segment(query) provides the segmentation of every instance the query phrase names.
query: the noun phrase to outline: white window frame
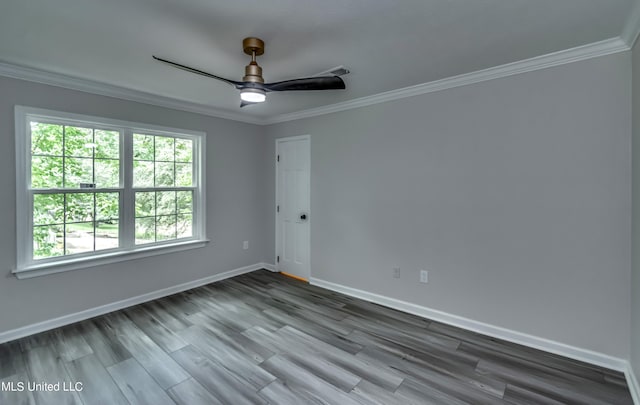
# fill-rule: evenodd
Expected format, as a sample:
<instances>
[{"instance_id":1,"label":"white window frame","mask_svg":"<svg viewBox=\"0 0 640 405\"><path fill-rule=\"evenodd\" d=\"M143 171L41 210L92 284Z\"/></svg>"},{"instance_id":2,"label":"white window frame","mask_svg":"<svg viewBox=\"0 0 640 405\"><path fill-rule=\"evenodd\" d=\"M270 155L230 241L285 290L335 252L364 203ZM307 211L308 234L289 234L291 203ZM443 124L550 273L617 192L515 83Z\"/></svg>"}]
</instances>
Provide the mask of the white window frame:
<instances>
[{"instance_id":1,"label":"white window frame","mask_svg":"<svg viewBox=\"0 0 640 405\"><path fill-rule=\"evenodd\" d=\"M206 188L205 169L206 133L132 122L22 106L15 106L16 188L17 263L13 272L19 279L118 262L148 256L202 247L208 242L206 235ZM95 191L116 191L122 193L119 215L119 248L36 260L33 259L33 201L31 187L31 150L30 121L39 121L70 125L89 126L104 129L120 131L120 188L100 189ZM194 146L193 161L193 210L192 237L169 240L140 245L135 245L135 191L161 191L163 187L145 188L133 188L133 137L134 133L149 135L168 136L191 140ZM55 189L61 193L77 191L74 189ZM182 187L168 187L172 190Z\"/></svg>"}]
</instances>

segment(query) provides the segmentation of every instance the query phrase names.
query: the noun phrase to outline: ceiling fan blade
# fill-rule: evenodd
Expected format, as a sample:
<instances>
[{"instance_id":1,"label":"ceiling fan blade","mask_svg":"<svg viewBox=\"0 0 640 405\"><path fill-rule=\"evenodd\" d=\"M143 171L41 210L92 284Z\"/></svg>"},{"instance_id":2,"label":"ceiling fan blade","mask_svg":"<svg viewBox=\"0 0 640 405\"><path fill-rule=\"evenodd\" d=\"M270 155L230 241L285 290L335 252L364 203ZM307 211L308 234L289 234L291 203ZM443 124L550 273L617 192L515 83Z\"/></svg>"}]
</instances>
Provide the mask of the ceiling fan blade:
<instances>
[{"instance_id":1,"label":"ceiling fan blade","mask_svg":"<svg viewBox=\"0 0 640 405\"><path fill-rule=\"evenodd\" d=\"M193 68L171 61L157 57L154 55L152 55L155 60L165 63L169 65L186 71L222 81L232 85L237 88L242 85L242 82L239 82L223 78L200 70Z\"/></svg>"},{"instance_id":2,"label":"ceiling fan blade","mask_svg":"<svg viewBox=\"0 0 640 405\"><path fill-rule=\"evenodd\" d=\"M323 77L318 77L304 78L271 83L264 84L263 87L266 91L280 91L311 90L324 90L345 89L345 83L339 76L325 76Z\"/></svg>"}]
</instances>

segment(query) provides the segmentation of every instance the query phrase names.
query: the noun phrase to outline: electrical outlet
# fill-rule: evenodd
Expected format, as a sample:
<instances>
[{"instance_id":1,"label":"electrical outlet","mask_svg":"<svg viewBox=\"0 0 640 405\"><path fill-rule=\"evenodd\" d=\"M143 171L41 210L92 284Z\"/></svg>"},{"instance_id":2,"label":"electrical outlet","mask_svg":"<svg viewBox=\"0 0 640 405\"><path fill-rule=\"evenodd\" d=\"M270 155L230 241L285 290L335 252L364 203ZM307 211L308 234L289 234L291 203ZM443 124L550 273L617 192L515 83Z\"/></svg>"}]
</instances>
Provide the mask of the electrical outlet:
<instances>
[{"instance_id":1,"label":"electrical outlet","mask_svg":"<svg viewBox=\"0 0 640 405\"><path fill-rule=\"evenodd\" d=\"M249 241L243 241L243 250L245 250L249 249Z\"/></svg>"},{"instance_id":2,"label":"electrical outlet","mask_svg":"<svg viewBox=\"0 0 640 405\"><path fill-rule=\"evenodd\" d=\"M400 267L395 267L391 270L393 270L393 274L392 272L394 278L400 278Z\"/></svg>"},{"instance_id":3,"label":"electrical outlet","mask_svg":"<svg viewBox=\"0 0 640 405\"><path fill-rule=\"evenodd\" d=\"M428 283L428 271L426 270L420 270L420 282L423 283Z\"/></svg>"}]
</instances>

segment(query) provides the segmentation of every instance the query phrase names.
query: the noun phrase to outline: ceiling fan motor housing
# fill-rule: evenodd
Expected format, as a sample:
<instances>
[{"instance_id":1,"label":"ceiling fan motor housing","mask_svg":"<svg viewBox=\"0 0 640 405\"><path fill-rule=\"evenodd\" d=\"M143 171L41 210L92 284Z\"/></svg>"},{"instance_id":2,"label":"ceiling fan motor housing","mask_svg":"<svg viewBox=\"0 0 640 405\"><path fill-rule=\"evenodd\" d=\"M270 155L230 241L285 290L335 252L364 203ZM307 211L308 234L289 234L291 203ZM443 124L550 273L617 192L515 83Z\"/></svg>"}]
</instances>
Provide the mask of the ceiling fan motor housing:
<instances>
[{"instance_id":1,"label":"ceiling fan motor housing","mask_svg":"<svg viewBox=\"0 0 640 405\"><path fill-rule=\"evenodd\" d=\"M254 60L250 64L245 67L245 76L243 77L243 81L248 82L255 82L264 83L264 80L262 76L262 68Z\"/></svg>"}]
</instances>

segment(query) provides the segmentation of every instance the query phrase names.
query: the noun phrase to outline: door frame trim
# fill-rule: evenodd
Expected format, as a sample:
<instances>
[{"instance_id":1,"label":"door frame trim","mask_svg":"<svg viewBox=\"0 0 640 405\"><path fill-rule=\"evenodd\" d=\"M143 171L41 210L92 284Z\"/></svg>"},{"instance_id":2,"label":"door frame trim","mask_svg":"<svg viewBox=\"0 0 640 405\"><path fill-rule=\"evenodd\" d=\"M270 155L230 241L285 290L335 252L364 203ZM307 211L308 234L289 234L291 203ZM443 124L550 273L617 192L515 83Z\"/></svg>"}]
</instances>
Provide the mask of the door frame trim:
<instances>
[{"instance_id":1,"label":"door frame trim","mask_svg":"<svg viewBox=\"0 0 640 405\"><path fill-rule=\"evenodd\" d=\"M280 137L275 139L275 152L274 156L275 168L275 206L276 210L274 210L275 218L275 255L274 259L276 272L280 272L280 265L277 259L279 252L279 232L277 207L279 203L278 199L279 195L278 161L277 157L279 154L279 146L282 142L302 140L307 140L309 145L308 149L309 153L308 159L309 165L309 216L308 223L309 229L308 252L309 254L308 259L307 272L309 276L308 282L311 278L311 224L312 220L311 215L312 210L311 205L311 135L309 134L304 135L285 137Z\"/></svg>"}]
</instances>

